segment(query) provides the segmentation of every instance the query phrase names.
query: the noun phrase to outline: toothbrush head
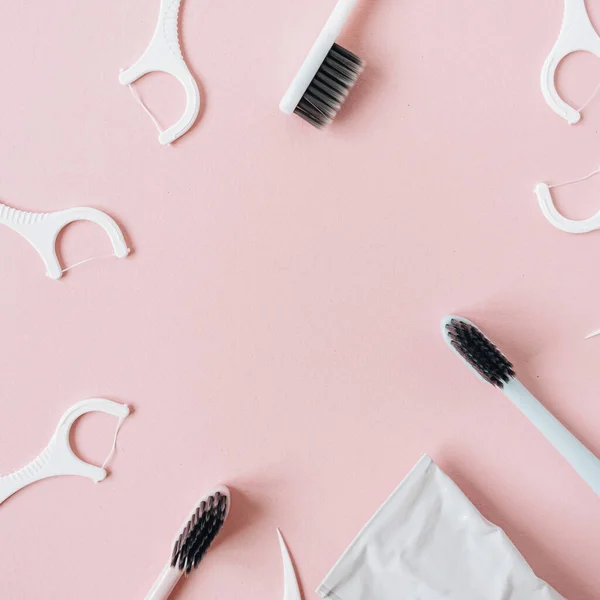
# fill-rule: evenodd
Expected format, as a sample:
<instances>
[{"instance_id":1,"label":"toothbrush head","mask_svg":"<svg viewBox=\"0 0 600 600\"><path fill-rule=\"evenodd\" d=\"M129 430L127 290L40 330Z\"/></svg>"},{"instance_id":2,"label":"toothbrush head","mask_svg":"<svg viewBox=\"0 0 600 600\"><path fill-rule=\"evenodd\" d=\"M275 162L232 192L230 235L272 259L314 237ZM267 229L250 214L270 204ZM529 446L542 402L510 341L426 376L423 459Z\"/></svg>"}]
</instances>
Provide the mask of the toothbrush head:
<instances>
[{"instance_id":1,"label":"toothbrush head","mask_svg":"<svg viewBox=\"0 0 600 600\"><path fill-rule=\"evenodd\" d=\"M289 114L293 112L315 127L321 129L333 121L364 68L365 64L361 58L336 43L324 51L318 42L311 51L281 102L280 108L284 113Z\"/></svg>"},{"instance_id":2,"label":"toothbrush head","mask_svg":"<svg viewBox=\"0 0 600 600\"><path fill-rule=\"evenodd\" d=\"M183 525L173 547L171 559L171 567L184 571L187 576L193 569L197 568L200 562L219 533L229 512L231 501L229 489L222 487L204 497L198 504L187 521Z\"/></svg>"},{"instance_id":3,"label":"toothbrush head","mask_svg":"<svg viewBox=\"0 0 600 600\"><path fill-rule=\"evenodd\" d=\"M488 338L471 322L461 317L449 316L442 320L442 333L448 345L485 381L497 387L502 388L516 375L513 366L508 360Z\"/></svg>"}]
</instances>

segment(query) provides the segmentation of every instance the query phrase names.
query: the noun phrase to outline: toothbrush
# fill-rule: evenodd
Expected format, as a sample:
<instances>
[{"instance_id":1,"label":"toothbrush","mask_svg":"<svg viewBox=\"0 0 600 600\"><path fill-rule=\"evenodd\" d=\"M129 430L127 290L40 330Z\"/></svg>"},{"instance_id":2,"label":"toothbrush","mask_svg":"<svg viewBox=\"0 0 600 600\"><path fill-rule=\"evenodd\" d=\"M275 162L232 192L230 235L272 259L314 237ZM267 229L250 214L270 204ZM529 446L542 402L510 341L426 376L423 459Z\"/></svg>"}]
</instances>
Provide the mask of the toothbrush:
<instances>
[{"instance_id":1,"label":"toothbrush","mask_svg":"<svg viewBox=\"0 0 600 600\"><path fill-rule=\"evenodd\" d=\"M196 569L212 543L220 531L229 512L231 502L229 490L225 487L220 487L203 498L197 505L179 531L174 543L170 562L164 568L144 600L167 600L183 574L188 575L192 569Z\"/></svg>"},{"instance_id":2,"label":"toothbrush","mask_svg":"<svg viewBox=\"0 0 600 600\"><path fill-rule=\"evenodd\" d=\"M295 113L317 128L322 128L333 120L358 78L364 67L364 63L359 57L337 44L336 41L358 0L338 0L337 4L280 103L280 110L288 115Z\"/></svg>"},{"instance_id":3,"label":"toothbrush","mask_svg":"<svg viewBox=\"0 0 600 600\"><path fill-rule=\"evenodd\" d=\"M517 378L513 366L491 341L471 322L461 317L449 316L442 320L442 334L449 347L463 359L475 372L483 380L502 390L506 395L538 429L592 489L596 494L600 495L600 460L591 452L534 397Z\"/></svg>"}]
</instances>

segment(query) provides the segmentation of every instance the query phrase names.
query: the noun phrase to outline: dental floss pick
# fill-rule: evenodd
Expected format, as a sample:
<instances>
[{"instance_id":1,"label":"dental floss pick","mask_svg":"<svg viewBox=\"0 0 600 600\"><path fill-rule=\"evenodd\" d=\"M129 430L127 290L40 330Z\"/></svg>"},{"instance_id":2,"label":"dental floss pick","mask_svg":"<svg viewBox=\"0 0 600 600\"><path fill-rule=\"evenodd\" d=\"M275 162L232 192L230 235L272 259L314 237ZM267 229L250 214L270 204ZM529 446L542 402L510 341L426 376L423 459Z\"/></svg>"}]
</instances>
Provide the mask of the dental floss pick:
<instances>
[{"instance_id":1,"label":"dental floss pick","mask_svg":"<svg viewBox=\"0 0 600 600\"><path fill-rule=\"evenodd\" d=\"M565 0L563 20L558 38L554 46L550 52L543 66L541 73L541 87L544 98L551 109L570 124L576 124L581 118L580 112L591 100L596 95L597 89L579 111L575 109L564 101L558 93L555 86L555 75L557 67L566 56L577 51L586 51L600 58L600 37L592 24L586 8L585 0Z\"/></svg>"},{"instance_id":2,"label":"dental floss pick","mask_svg":"<svg viewBox=\"0 0 600 600\"><path fill-rule=\"evenodd\" d=\"M179 41L178 27L179 11L181 0L161 0L158 20L154 33L148 46L138 61L128 68L120 71L119 82L123 85L128 85L132 91L131 84L150 72L163 72L171 75L177 79L184 88L186 96L186 106L183 114L177 122L163 131L154 117L141 100L136 98L152 119L159 131L159 142L164 145L168 145L183 135L191 128L198 116L200 107L200 95L198 86L187 65L182 54Z\"/></svg>"},{"instance_id":3,"label":"dental floss pick","mask_svg":"<svg viewBox=\"0 0 600 600\"><path fill-rule=\"evenodd\" d=\"M44 213L22 211L0 204L0 224L5 225L19 234L30 243L42 259L46 267L46 273L50 278L55 280L60 279L65 271L74 267L75 265L62 269L56 251L56 241L61 230L68 225L76 221L90 221L100 226L107 234L113 246L114 256L121 258L127 257L130 251L126 244L122 231L112 217L98 209L87 207L77 207L54 212ZM85 259L84 263L92 259Z\"/></svg>"},{"instance_id":4,"label":"dental floss pick","mask_svg":"<svg viewBox=\"0 0 600 600\"><path fill-rule=\"evenodd\" d=\"M564 232L578 234L591 232L600 229L600 211L590 218L579 220L575 220L569 219L560 213L557 209L552 198L551 189L585 181L600 172L599 167L583 177L560 183L550 185L545 183L540 183L535 187L534 192L543 215L554 227Z\"/></svg>"},{"instance_id":5,"label":"dental floss pick","mask_svg":"<svg viewBox=\"0 0 600 600\"><path fill-rule=\"evenodd\" d=\"M31 484L46 478L71 475L85 477L91 479L96 483L103 481L107 475L106 466L114 454L118 432L124 420L131 413L128 406L109 400L101 398L94 398L79 402L67 410L62 416L54 433L45 449L34 459L24 467L6 475L0 477L0 505L7 499L18 491ZM73 425L81 416L91 412L100 412L120 418L113 442L113 448L101 468L81 460L74 452L70 443L70 433Z\"/></svg>"}]
</instances>

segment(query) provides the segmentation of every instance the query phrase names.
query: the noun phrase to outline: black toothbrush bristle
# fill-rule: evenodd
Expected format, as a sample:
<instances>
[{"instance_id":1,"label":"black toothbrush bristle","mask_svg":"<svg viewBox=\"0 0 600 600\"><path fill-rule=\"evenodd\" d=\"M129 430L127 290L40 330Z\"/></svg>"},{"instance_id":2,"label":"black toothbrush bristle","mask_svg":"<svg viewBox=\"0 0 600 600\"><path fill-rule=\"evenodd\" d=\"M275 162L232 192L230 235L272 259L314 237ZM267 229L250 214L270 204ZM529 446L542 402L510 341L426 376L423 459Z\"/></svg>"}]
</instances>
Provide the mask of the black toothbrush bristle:
<instances>
[{"instance_id":1,"label":"black toothbrush bristle","mask_svg":"<svg viewBox=\"0 0 600 600\"><path fill-rule=\"evenodd\" d=\"M495 386L502 388L516 375L513 366L491 341L475 326L457 319L452 319L446 326L447 334L453 347L485 380Z\"/></svg>"},{"instance_id":2,"label":"black toothbrush bristle","mask_svg":"<svg viewBox=\"0 0 600 600\"><path fill-rule=\"evenodd\" d=\"M189 574L191 570L196 568L223 526L228 510L228 497L218 492L200 503L175 543L173 549L171 560L171 566Z\"/></svg>"},{"instance_id":3,"label":"black toothbrush bristle","mask_svg":"<svg viewBox=\"0 0 600 600\"><path fill-rule=\"evenodd\" d=\"M294 112L317 128L321 128L332 122L358 78L364 67L364 62L357 56L335 43L321 65L297 106Z\"/></svg>"}]
</instances>

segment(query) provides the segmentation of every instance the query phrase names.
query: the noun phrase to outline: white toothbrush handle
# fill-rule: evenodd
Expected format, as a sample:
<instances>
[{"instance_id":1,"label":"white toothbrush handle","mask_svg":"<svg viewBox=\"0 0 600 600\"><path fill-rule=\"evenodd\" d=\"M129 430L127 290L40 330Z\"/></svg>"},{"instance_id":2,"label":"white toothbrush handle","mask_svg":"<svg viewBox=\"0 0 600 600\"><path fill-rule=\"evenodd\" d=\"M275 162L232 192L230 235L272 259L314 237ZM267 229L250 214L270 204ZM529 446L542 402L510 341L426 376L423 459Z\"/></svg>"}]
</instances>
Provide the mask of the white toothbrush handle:
<instances>
[{"instance_id":1,"label":"white toothbrush handle","mask_svg":"<svg viewBox=\"0 0 600 600\"><path fill-rule=\"evenodd\" d=\"M358 1L359 0L338 0L338 1L328 20L325 25L321 35L327 36L330 42L329 47L332 45L340 34L350 15Z\"/></svg>"},{"instance_id":2,"label":"white toothbrush handle","mask_svg":"<svg viewBox=\"0 0 600 600\"><path fill-rule=\"evenodd\" d=\"M146 596L144 600L167 600L173 590L178 582L182 575L182 571L169 565L167 565L161 573Z\"/></svg>"},{"instance_id":3,"label":"white toothbrush handle","mask_svg":"<svg viewBox=\"0 0 600 600\"><path fill-rule=\"evenodd\" d=\"M536 399L518 380L514 379L504 386L503 391L524 414L562 455L591 488L600 496L600 460L589 450Z\"/></svg>"}]
</instances>

